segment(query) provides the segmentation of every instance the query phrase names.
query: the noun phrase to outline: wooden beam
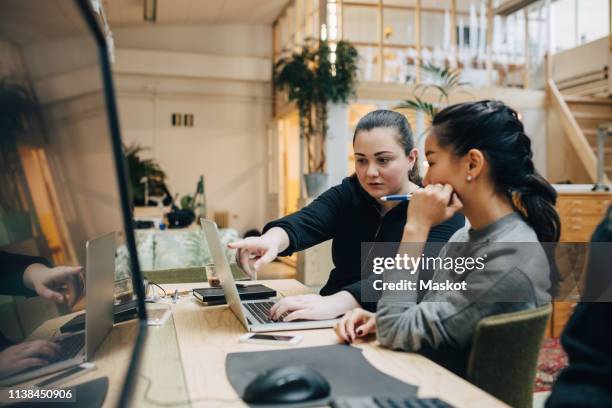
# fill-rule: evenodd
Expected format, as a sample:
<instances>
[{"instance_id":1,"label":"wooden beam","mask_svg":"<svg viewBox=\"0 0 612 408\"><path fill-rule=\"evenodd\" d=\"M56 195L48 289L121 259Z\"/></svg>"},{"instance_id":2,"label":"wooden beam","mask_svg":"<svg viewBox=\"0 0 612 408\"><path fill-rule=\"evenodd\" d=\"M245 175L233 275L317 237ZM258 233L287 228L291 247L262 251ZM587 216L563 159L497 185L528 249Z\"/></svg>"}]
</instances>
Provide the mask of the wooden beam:
<instances>
[{"instance_id":1,"label":"wooden beam","mask_svg":"<svg viewBox=\"0 0 612 408\"><path fill-rule=\"evenodd\" d=\"M374 8L379 6L373 3L359 3L353 2L343 1L343 4L348 7ZM391 5L383 5L384 9L394 10L415 11L417 7L413 6ZM441 14L445 14L445 9L441 8L421 7L421 12L425 12ZM469 12L461 11L457 11L457 15L469 16Z\"/></svg>"},{"instance_id":2,"label":"wooden beam","mask_svg":"<svg viewBox=\"0 0 612 408\"><path fill-rule=\"evenodd\" d=\"M525 37L524 54L524 80L523 78L524 84L524 88L528 90L530 86L529 75L529 60L530 56L529 49L529 19L528 10L526 7L523 11L525 22L525 28L524 33Z\"/></svg>"},{"instance_id":3,"label":"wooden beam","mask_svg":"<svg viewBox=\"0 0 612 408\"><path fill-rule=\"evenodd\" d=\"M421 74L420 65L422 61L421 36L421 0L416 0L415 21L415 38L417 58L417 63L415 68L416 80L417 84L421 83Z\"/></svg>"},{"instance_id":4,"label":"wooden beam","mask_svg":"<svg viewBox=\"0 0 612 408\"><path fill-rule=\"evenodd\" d=\"M527 110L531 109L542 110L547 109L546 90L524 90L519 88L501 87L494 87L488 88L482 88L466 87L464 92L456 92L449 95L449 103L453 104L476 100L493 99L503 100L507 104L518 110ZM399 101L404 99L418 90L414 84L387 83L381 83L374 81L363 81L359 83L356 91L357 95L357 101L371 101L375 100L384 101L389 101L389 104L395 104ZM433 89L428 89L422 96L422 100L431 103L438 103L439 99L439 92Z\"/></svg>"},{"instance_id":5,"label":"wooden beam","mask_svg":"<svg viewBox=\"0 0 612 408\"><path fill-rule=\"evenodd\" d=\"M279 30L278 26L275 21L272 27L272 51L273 49L272 58L272 65L270 68L272 80L272 87L271 85L270 90L272 117L276 116L277 107L276 96L277 90L275 85L274 76L274 69L276 61L277 50L280 55L279 45L277 39L277 34Z\"/></svg>"},{"instance_id":6,"label":"wooden beam","mask_svg":"<svg viewBox=\"0 0 612 408\"><path fill-rule=\"evenodd\" d=\"M487 34L486 39L487 43L486 54L486 60L487 82L490 88L493 84L493 62L492 58L493 40L493 25L494 21L493 8L493 0L487 0Z\"/></svg>"},{"instance_id":7,"label":"wooden beam","mask_svg":"<svg viewBox=\"0 0 612 408\"><path fill-rule=\"evenodd\" d=\"M330 39L329 38L329 28L327 25L327 0L319 0L319 31L318 35L319 34L318 38L321 39L321 29L323 25L324 24L325 24L326 30L326 40Z\"/></svg>"},{"instance_id":8,"label":"wooden beam","mask_svg":"<svg viewBox=\"0 0 612 408\"><path fill-rule=\"evenodd\" d=\"M402 44L384 43L384 47L386 48L407 49L412 48L416 48L416 44ZM367 42L351 41L351 44L357 47L359 46L362 47L376 47L378 46L378 42ZM429 48L433 50L434 47L430 47L426 46L423 48Z\"/></svg>"},{"instance_id":9,"label":"wooden beam","mask_svg":"<svg viewBox=\"0 0 612 408\"><path fill-rule=\"evenodd\" d=\"M377 16L378 18L378 60L379 78L379 82L384 82L384 50L383 46L384 32L383 7L383 0L378 0Z\"/></svg>"},{"instance_id":10,"label":"wooden beam","mask_svg":"<svg viewBox=\"0 0 612 408\"><path fill-rule=\"evenodd\" d=\"M451 51L452 59L450 62L451 67L458 67L458 60L457 37L457 13L456 0L450 0L451 4L450 16L451 20L450 23L450 31Z\"/></svg>"},{"instance_id":11,"label":"wooden beam","mask_svg":"<svg viewBox=\"0 0 612 408\"><path fill-rule=\"evenodd\" d=\"M529 5L540 0L504 0L494 11L495 14L498 14L503 16L507 16L515 12L525 8Z\"/></svg>"},{"instance_id":12,"label":"wooden beam","mask_svg":"<svg viewBox=\"0 0 612 408\"><path fill-rule=\"evenodd\" d=\"M343 41L344 37L344 4L343 0L338 0L337 13L338 14L339 12L338 21L338 39Z\"/></svg>"},{"instance_id":13,"label":"wooden beam","mask_svg":"<svg viewBox=\"0 0 612 408\"><path fill-rule=\"evenodd\" d=\"M545 83L548 83L548 80L552 78L553 57L551 39L551 31L550 27L552 14L551 11L551 0L545 0L546 22L547 34L546 33L547 48L545 56Z\"/></svg>"}]
</instances>

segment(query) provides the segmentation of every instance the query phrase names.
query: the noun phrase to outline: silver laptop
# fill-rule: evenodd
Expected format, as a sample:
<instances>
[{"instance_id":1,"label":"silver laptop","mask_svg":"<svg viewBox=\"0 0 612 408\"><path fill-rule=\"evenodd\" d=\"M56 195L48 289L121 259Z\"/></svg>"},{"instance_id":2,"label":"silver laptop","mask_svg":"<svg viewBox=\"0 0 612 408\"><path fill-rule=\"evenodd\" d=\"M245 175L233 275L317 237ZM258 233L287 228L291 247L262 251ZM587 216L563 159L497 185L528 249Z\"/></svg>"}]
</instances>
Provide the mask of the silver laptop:
<instances>
[{"instance_id":1,"label":"silver laptop","mask_svg":"<svg viewBox=\"0 0 612 408\"><path fill-rule=\"evenodd\" d=\"M85 283L86 303L85 330L65 335L56 336L49 340L56 342L61 348L61 356L44 367L28 369L0 381L1 386L16 384L71 367L92 359L95 352L113 326L114 320L113 314L114 294L115 252L116 251L115 236L113 232L86 242L86 276Z\"/></svg>"},{"instance_id":2,"label":"silver laptop","mask_svg":"<svg viewBox=\"0 0 612 408\"><path fill-rule=\"evenodd\" d=\"M224 253L216 224L213 222L202 218L200 220L224 293L226 299L232 311L244 327L251 332L265 332L308 329L326 328L333 327L338 319L322 320L315 320L291 322L278 322L270 320L268 316L270 309L278 299L268 300L245 300L241 301L231 271L230 266Z\"/></svg>"}]
</instances>

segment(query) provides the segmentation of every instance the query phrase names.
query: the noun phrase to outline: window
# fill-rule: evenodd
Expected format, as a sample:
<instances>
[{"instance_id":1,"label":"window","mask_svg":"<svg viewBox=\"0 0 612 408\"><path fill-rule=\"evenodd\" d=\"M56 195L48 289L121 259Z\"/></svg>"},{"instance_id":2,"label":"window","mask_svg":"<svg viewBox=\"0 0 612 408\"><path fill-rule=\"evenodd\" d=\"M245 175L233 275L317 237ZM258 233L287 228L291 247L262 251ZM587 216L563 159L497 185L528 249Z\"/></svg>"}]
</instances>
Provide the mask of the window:
<instances>
[{"instance_id":1,"label":"window","mask_svg":"<svg viewBox=\"0 0 612 408\"><path fill-rule=\"evenodd\" d=\"M609 4L608 0L554 0L551 5L551 33L552 51L557 52L576 47L608 35L609 29Z\"/></svg>"},{"instance_id":2,"label":"window","mask_svg":"<svg viewBox=\"0 0 612 408\"><path fill-rule=\"evenodd\" d=\"M580 0L578 10L578 22L577 26L578 36L577 41L579 45L584 44L608 35L609 29L609 13L608 9L609 5L609 0Z\"/></svg>"}]
</instances>

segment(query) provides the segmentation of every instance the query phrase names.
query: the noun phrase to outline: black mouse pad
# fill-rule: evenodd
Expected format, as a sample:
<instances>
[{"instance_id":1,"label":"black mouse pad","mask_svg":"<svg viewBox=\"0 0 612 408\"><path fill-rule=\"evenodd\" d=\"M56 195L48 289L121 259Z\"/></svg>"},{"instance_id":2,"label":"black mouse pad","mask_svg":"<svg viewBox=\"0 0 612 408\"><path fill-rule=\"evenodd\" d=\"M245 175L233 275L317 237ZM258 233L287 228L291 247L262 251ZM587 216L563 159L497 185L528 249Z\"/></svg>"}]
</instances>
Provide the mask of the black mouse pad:
<instances>
[{"instance_id":1,"label":"black mouse pad","mask_svg":"<svg viewBox=\"0 0 612 408\"><path fill-rule=\"evenodd\" d=\"M260 374L270 369L289 366L307 366L319 372L328 382L331 389L330 396L326 398L307 402L287 404L251 404L251 406L260 408L266 406L281 407L305 407L327 405L332 398L344 396L394 396L415 397L418 387L401 381L381 372L372 366L364 357L361 349L345 345L326 346L257 352L230 353L226 358L226 373L231 385L241 397L248 384Z\"/></svg>"}]
</instances>

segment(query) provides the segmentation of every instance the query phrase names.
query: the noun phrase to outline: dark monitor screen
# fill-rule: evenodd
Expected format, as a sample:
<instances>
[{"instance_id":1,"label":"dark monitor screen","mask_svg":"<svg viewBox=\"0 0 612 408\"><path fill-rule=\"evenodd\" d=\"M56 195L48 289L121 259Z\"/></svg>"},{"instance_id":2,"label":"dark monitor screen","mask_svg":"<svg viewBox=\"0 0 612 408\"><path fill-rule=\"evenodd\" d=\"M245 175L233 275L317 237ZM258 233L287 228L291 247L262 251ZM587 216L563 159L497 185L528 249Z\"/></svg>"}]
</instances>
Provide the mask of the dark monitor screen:
<instances>
[{"instance_id":1,"label":"dark monitor screen","mask_svg":"<svg viewBox=\"0 0 612 408\"><path fill-rule=\"evenodd\" d=\"M143 295L132 227L123 154L109 60L100 21L89 0L3 0L0 5L0 254L2 258L0 280L0 353L12 344L24 342L47 320L85 307L78 281L62 282L56 285L61 300L54 302L51 295L41 295L41 285L54 290L49 283L41 284L40 272L58 266L86 265L86 241L111 232L116 232L115 291ZM139 301L141 323L146 318L141 295ZM0 377L10 375L11 367L0 367Z\"/></svg>"}]
</instances>

